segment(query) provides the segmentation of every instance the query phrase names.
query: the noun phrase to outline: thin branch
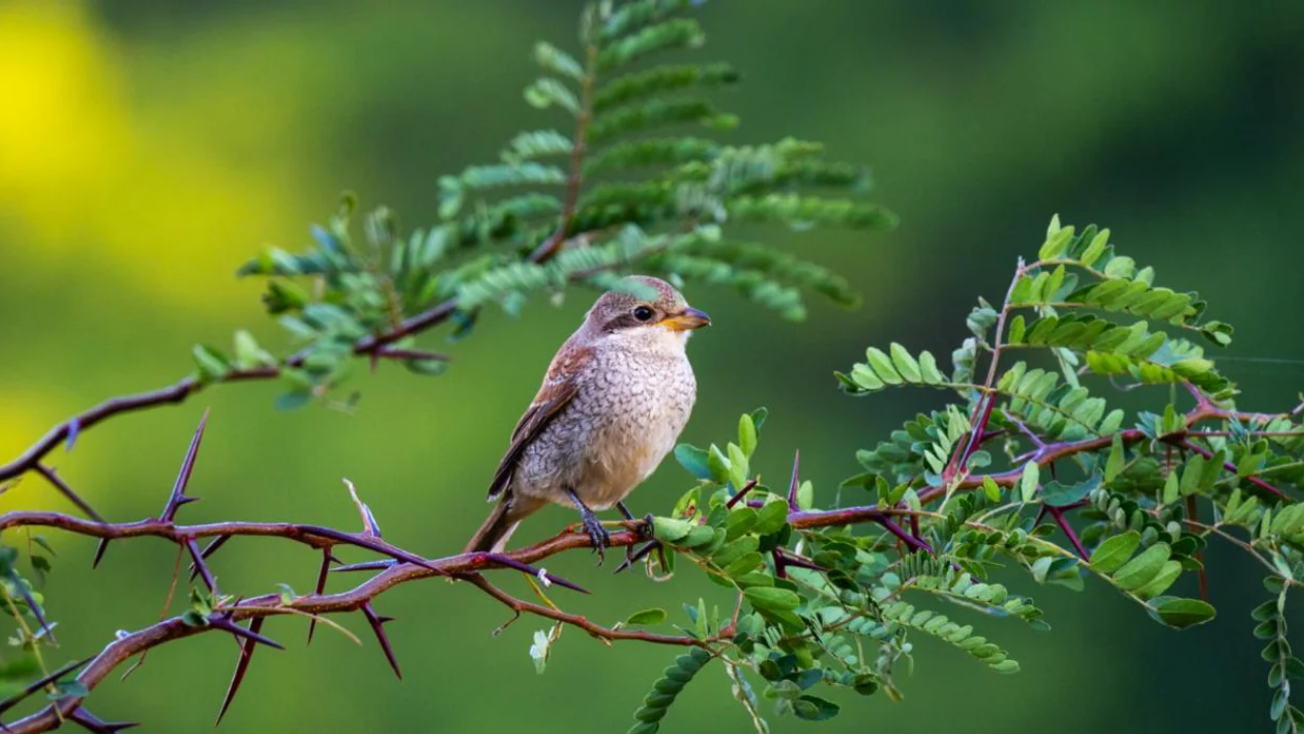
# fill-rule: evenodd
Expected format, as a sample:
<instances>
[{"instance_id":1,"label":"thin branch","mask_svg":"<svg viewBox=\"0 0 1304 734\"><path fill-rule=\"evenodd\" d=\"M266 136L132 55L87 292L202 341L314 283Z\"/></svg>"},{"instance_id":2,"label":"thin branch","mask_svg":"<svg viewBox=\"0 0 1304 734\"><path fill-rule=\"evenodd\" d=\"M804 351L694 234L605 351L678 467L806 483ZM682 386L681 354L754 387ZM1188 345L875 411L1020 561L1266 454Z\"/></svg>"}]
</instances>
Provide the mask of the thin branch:
<instances>
[{"instance_id":1,"label":"thin branch","mask_svg":"<svg viewBox=\"0 0 1304 734\"><path fill-rule=\"evenodd\" d=\"M968 459L977 448L985 432L997 399L995 394L983 393L974 407L974 412L970 419L971 429L962 449L953 454L942 474L942 487L949 486L956 478L964 473ZM1039 265L1025 266L1021 257L994 326L991 358L987 375L983 384L989 390L995 385L1000 357L1003 349L1001 341L1007 317L1011 309L1010 302L1014 290L1020 279L1030 268Z\"/></svg>"}]
</instances>

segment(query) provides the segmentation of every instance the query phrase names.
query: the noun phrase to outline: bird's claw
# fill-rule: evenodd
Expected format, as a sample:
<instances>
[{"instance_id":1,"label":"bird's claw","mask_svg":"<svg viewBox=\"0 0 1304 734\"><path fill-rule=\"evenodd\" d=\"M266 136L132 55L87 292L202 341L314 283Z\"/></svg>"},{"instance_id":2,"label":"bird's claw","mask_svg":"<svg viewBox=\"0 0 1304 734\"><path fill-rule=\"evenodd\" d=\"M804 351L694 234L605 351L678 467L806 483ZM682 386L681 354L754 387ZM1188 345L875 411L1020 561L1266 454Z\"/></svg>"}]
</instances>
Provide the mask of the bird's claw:
<instances>
[{"instance_id":1,"label":"bird's claw","mask_svg":"<svg viewBox=\"0 0 1304 734\"><path fill-rule=\"evenodd\" d=\"M593 513L586 513L583 518L583 527L588 536L595 552L599 558L599 566L605 559L605 547L610 545L610 534Z\"/></svg>"}]
</instances>

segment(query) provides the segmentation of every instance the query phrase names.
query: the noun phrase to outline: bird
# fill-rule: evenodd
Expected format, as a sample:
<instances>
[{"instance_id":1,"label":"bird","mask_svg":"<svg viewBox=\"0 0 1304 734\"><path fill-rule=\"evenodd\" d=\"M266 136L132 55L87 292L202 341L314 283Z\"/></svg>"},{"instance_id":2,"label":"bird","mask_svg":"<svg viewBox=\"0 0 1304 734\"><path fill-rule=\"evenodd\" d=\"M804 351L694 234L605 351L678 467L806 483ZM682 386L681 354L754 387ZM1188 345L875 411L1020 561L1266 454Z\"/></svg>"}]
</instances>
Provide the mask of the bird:
<instances>
[{"instance_id":1,"label":"bird","mask_svg":"<svg viewBox=\"0 0 1304 734\"><path fill-rule=\"evenodd\" d=\"M689 418L696 399L696 379L685 349L688 339L697 329L712 324L708 314L690 306L677 288L656 277L636 275L623 278L597 299L576 331L564 342L550 363L537 394L513 430L508 448L489 483L488 500L498 503L463 551L500 553L522 520L550 503L576 508L600 563L611 537L594 512L617 507L627 520L636 519L622 501L655 470L674 445Z\"/></svg>"}]
</instances>

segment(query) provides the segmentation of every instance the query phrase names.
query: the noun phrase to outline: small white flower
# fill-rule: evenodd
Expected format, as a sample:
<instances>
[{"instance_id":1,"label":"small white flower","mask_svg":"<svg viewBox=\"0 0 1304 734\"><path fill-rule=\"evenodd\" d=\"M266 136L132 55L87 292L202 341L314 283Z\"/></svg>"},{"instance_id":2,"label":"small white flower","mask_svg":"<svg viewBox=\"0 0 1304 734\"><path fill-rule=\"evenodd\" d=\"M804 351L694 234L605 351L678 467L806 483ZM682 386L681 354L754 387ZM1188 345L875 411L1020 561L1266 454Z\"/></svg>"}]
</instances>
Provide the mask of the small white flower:
<instances>
[{"instance_id":1,"label":"small white flower","mask_svg":"<svg viewBox=\"0 0 1304 734\"><path fill-rule=\"evenodd\" d=\"M534 633L534 643L529 650L529 654L535 665L536 671L541 674L545 670L551 642L547 633L543 630L539 630Z\"/></svg>"}]
</instances>

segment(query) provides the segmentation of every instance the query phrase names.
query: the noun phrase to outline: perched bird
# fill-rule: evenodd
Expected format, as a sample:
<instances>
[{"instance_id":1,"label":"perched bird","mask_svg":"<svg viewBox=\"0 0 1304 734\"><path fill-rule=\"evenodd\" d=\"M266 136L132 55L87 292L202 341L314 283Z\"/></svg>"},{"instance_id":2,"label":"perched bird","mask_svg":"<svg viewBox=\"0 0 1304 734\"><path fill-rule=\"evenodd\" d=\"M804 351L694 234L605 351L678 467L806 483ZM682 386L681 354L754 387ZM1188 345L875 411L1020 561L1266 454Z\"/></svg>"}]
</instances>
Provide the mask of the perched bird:
<instances>
[{"instance_id":1,"label":"perched bird","mask_svg":"<svg viewBox=\"0 0 1304 734\"><path fill-rule=\"evenodd\" d=\"M616 506L628 520L634 517L621 501L653 471L672 448L689 417L696 398L696 381L684 348L693 330L712 323L706 313L690 307L675 287L657 278L631 275L598 298L588 312L582 325L568 338L552 360L539 391L512 433L510 444L489 486L488 499L499 503L467 546L466 551L501 551L521 520L551 502L576 508L583 518L583 525L600 557L611 538L593 512Z\"/></svg>"}]
</instances>

